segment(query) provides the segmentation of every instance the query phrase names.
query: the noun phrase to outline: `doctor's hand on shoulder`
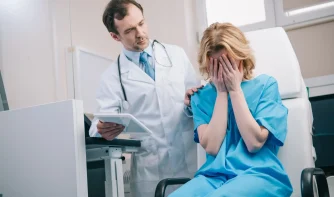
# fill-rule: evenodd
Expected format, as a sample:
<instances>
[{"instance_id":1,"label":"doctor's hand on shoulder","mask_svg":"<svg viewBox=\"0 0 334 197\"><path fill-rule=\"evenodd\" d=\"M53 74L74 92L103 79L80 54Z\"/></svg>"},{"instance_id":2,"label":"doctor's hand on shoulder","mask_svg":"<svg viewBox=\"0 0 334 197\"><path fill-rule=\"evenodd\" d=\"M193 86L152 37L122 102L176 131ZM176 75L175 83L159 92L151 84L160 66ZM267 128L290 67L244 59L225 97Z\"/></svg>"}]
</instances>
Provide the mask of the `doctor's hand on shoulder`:
<instances>
[{"instance_id":1,"label":"doctor's hand on shoulder","mask_svg":"<svg viewBox=\"0 0 334 197\"><path fill-rule=\"evenodd\" d=\"M125 127L122 125L110 122L103 122L99 121L97 125L97 128L98 132L104 139L108 140L112 140L116 137L123 131Z\"/></svg>"},{"instance_id":2,"label":"doctor's hand on shoulder","mask_svg":"<svg viewBox=\"0 0 334 197\"><path fill-rule=\"evenodd\" d=\"M189 107L190 107L191 100L191 96L195 93L200 89L204 87L203 85L199 85L201 86L191 88L186 91L184 99L184 104Z\"/></svg>"}]
</instances>

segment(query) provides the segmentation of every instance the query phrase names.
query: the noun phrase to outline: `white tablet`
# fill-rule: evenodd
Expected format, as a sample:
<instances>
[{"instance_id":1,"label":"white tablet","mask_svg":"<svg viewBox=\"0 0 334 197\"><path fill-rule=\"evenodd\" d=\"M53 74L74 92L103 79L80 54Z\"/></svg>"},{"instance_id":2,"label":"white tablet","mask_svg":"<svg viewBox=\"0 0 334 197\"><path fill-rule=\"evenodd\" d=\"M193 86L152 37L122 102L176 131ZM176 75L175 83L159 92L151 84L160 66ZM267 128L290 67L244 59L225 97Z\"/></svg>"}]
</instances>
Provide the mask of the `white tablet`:
<instances>
[{"instance_id":1,"label":"white tablet","mask_svg":"<svg viewBox=\"0 0 334 197\"><path fill-rule=\"evenodd\" d=\"M153 132L152 131L148 129L148 128L132 115L130 114L123 113L123 114L100 113L95 113L94 116L102 122L111 122L123 125L125 128L123 132L125 134L129 134L132 136L138 136L149 135Z\"/></svg>"}]
</instances>

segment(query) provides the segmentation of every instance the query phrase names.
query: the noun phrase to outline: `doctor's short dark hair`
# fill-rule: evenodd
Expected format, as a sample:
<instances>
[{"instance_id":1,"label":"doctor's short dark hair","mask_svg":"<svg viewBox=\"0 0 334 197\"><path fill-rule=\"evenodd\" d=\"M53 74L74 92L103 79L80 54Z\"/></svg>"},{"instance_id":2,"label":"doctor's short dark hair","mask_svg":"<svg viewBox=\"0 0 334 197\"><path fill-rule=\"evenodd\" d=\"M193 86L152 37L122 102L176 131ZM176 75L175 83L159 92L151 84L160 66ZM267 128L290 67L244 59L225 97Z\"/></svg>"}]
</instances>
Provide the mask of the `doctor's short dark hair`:
<instances>
[{"instance_id":1,"label":"doctor's short dark hair","mask_svg":"<svg viewBox=\"0 0 334 197\"><path fill-rule=\"evenodd\" d=\"M143 9L141 5L137 2L134 0L111 0L107 5L103 14L103 22L109 32L113 32L114 33L119 34L119 33L116 28L115 23L115 19L120 20L122 20L128 13L128 5L131 4L135 5L136 7L140 9L143 14Z\"/></svg>"}]
</instances>

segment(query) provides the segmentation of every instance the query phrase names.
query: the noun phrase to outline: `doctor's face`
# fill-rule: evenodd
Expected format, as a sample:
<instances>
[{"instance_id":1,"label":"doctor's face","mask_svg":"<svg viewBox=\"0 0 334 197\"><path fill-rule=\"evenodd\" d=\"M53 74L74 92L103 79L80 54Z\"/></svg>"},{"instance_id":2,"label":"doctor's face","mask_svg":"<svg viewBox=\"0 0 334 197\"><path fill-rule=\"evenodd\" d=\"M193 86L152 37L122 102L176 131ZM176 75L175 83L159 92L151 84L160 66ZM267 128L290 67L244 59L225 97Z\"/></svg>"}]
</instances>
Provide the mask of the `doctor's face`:
<instances>
[{"instance_id":1,"label":"doctor's face","mask_svg":"<svg viewBox=\"0 0 334 197\"><path fill-rule=\"evenodd\" d=\"M148 30L143 14L140 9L135 6L129 3L128 8L128 14L121 20L117 20L115 17L115 25L117 29L118 33L119 34L111 33L111 34L114 39L121 42L126 49L132 51L142 51L148 46L149 42L148 34Z\"/></svg>"}]
</instances>

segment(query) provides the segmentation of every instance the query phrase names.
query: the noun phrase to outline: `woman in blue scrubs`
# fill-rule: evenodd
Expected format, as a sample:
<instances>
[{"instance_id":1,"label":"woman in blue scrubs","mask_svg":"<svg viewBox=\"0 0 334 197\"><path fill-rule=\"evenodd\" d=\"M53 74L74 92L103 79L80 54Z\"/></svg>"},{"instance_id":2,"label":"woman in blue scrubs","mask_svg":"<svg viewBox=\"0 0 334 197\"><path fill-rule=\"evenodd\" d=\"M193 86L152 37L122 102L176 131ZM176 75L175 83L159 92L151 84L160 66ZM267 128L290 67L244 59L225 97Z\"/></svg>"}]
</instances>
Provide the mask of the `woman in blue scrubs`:
<instances>
[{"instance_id":1,"label":"woman in blue scrubs","mask_svg":"<svg viewBox=\"0 0 334 197\"><path fill-rule=\"evenodd\" d=\"M195 127L194 132L194 140L202 146L207 152L207 161L197 172L194 178L169 196L174 197L193 197L197 196L224 197L283 197L290 196L292 192L292 186L282 164L277 157L279 147L283 145L287 134L287 119L288 109L282 104L276 80L272 77L267 75L252 76L252 71L255 66L254 58L248 42L242 32L234 26L228 23L214 23L204 33L201 43L199 57L200 71L210 79L210 83L192 96L191 103Z\"/></svg>"}]
</instances>

